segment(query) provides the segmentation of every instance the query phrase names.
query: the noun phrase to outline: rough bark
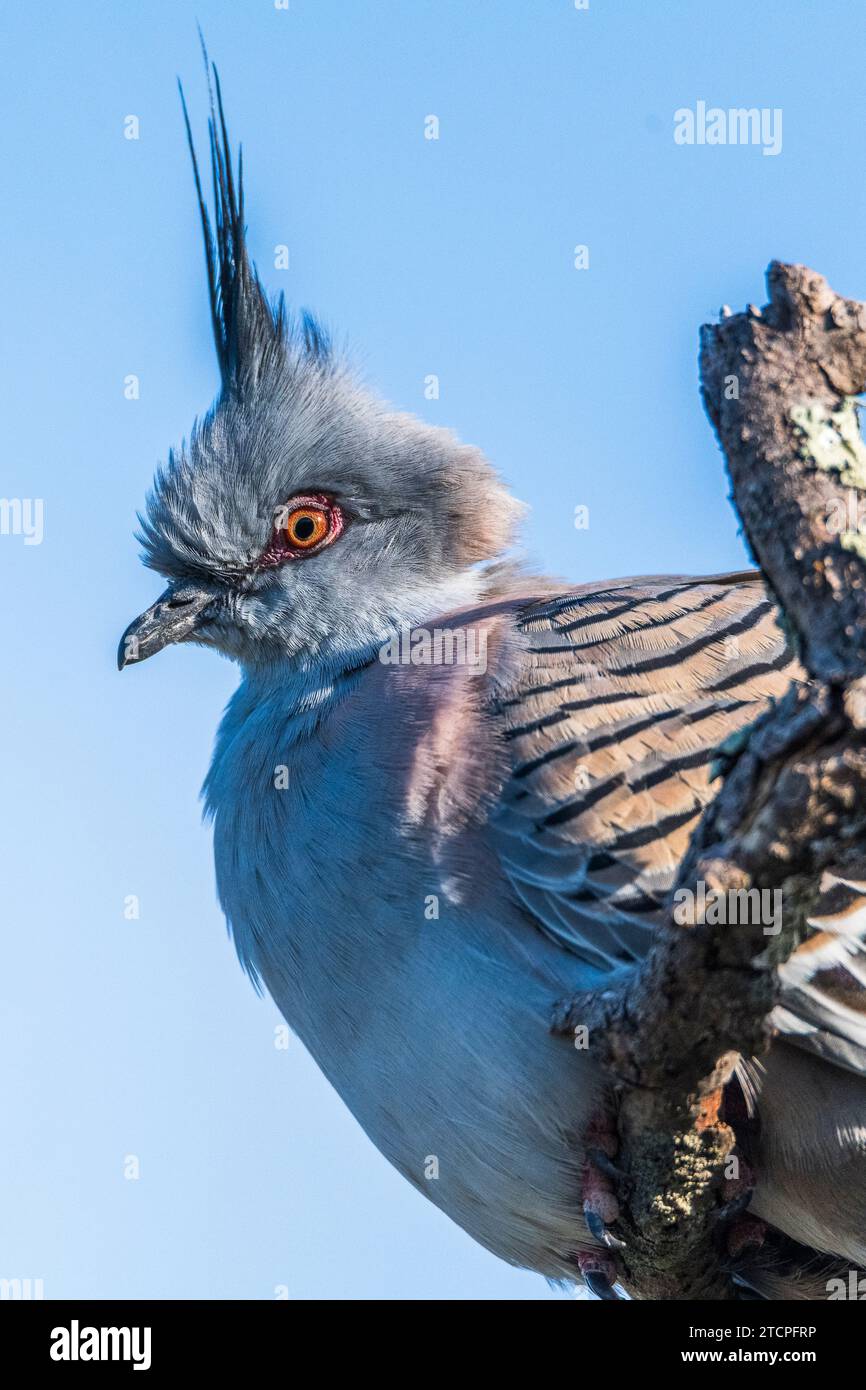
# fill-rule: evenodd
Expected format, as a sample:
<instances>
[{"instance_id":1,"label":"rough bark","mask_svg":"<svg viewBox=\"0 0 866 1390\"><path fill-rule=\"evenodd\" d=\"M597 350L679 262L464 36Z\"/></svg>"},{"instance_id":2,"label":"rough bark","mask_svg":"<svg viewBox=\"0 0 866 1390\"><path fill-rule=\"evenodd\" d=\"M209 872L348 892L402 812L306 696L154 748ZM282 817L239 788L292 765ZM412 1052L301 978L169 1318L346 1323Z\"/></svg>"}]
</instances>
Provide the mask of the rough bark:
<instances>
[{"instance_id":1,"label":"rough bark","mask_svg":"<svg viewBox=\"0 0 866 1390\"><path fill-rule=\"evenodd\" d=\"M770 302L702 329L700 363L703 400L728 462L734 500L752 551L784 615L812 683L792 688L725 757L722 789L701 820L679 874L677 888L782 889L784 908L780 933L769 937L760 923L677 925L672 915L644 966L626 990L569 1002L553 1023L564 1031L589 1020L594 1038L603 1038L621 1145L617 1163L627 1176L619 1191L622 1213L617 1232L627 1243L618 1260L620 1278L630 1293L641 1298L728 1299L735 1295L720 1233L723 1176L736 1137L720 1116L721 1093L738 1055L759 1056L771 1042L770 1014L779 992L775 967L803 940L823 868L862 861L866 830L866 459L853 398L866 388L866 305L841 298L808 268L772 263L767 274Z\"/></svg>"}]
</instances>

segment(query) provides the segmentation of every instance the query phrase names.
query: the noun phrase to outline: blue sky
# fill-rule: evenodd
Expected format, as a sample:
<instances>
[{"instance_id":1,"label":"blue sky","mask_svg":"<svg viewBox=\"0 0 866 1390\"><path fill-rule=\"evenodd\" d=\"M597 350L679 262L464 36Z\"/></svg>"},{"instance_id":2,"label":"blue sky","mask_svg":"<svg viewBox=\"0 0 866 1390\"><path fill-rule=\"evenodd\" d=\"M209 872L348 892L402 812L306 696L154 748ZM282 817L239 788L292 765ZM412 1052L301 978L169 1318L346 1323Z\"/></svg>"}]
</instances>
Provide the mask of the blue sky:
<instances>
[{"instance_id":1,"label":"blue sky","mask_svg":"<svg viewBox=\"0 0 866 1390\"><path fill-rule=\"evenodd\" d=\"M536 1276L512 1270L475 1245L387 1167L295 1041L275 1049L276 1009L241 976L214 897L210 842L197 799L219 714L237 679L232 667L200 649L176 649L120 678L113 660L119 632L159 592L160 580L140 567L131 531L154 467L217 389L196 214L175 81L182 74L200 138L205 110L196 18L220 67L231 129L244 142L250 241L267 286L320 313L384 396L481 444L532 510L525 541L536 563L573 581L644 572L712 572L744 561L718 452L696 392L697 330L724 303L763 302L763 271L771 257L809 262L843 293L866 298L863 56L866 11L856 0L594 1L582 12L569 0L292 0L286 12L267 0L149 0L46 7L17 2L3 12L3 436L2 496L43 500L43 540L1 534L4 964L0 986L4 1135L0 1158L0 1277L43 1278L46 1297L272 1297L278 1285L294 1298L564 1298ZM782 110L782 147L676 145L673 113L697 104ZM290 247L290 269L273 268L278 244ZM589 247L589 269L574 269L574 246ZM574 507L589 507L589 529L574 529ZM439 400L423 396L428 375L440 377ZM439 140L423 138L428 115L439 117ZM123 138L128 115L139 117L139 139ZM129 374L139 377L139 399L123 395Z\"/></svg>"}]
</instances>

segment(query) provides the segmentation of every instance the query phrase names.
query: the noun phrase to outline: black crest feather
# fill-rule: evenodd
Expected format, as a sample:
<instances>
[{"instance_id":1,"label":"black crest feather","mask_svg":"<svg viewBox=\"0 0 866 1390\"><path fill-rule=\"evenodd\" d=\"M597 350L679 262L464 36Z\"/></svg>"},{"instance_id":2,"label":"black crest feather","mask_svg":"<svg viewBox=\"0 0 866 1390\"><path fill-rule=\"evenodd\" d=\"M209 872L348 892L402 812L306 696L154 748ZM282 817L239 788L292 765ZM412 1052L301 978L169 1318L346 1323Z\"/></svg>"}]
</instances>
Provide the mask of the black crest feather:
<instances>
[{"instance_id":1,"label":"black crest feather","mask_svg":"<svg viewBox=\"0 0 866 1390\"><path fill-rule=\"evenodd\" d=\"M294 329L288 322L283 295L271 306L248 253L244 215L243 158L240 147L235 173L225 115L218 71L209 58L199 30L207 78L209 101L208 129L213 187L214 216L212 221L204 193L185 95L179 78L178 83L195 184L204 243L207 280L213 334L224 392L238 394L258 380L265 365L283 350ZM307 356L320 360L328 357L329 347L326 333L311 315L304 313L298 326L300 339Z\"/></svg>"}]
</instances>

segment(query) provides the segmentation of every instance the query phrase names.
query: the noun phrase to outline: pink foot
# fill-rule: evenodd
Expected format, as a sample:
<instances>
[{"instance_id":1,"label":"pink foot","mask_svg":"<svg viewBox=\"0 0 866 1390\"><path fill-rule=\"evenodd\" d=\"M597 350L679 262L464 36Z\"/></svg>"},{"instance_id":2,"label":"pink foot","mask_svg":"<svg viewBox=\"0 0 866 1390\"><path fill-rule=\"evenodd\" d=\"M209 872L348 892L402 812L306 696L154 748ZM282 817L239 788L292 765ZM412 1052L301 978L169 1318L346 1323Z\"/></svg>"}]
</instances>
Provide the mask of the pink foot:
<instances>
[{"instance_id":1,"label":"pink foot","mask_svg":"<svg viewBox=\"0 0 866 1390\"><path fill-rule=\"evenodd\" d=\"M622 1178L613 1161L618 1150L618 1139L610 1119L603 1113L594 1118L586 1132L585 1159L582 1176L583 1212L588 1231L599 1244L610 1249L622 1249L626 1244L607 1229L619 1219L620 1211L615 1182Z\"/></svg>"}]
</instances>

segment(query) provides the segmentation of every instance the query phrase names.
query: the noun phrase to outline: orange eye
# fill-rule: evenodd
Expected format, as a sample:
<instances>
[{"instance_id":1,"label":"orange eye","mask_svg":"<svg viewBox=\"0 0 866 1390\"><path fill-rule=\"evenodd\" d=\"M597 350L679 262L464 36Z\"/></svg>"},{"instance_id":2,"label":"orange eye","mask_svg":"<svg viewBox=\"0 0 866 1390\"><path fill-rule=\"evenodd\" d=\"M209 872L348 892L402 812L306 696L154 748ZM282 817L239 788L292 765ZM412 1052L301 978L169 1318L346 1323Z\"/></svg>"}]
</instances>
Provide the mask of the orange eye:
<instances>
[{"instance_id":1,"label":"orange eye","mask_svg":"<svg viewBox=\"0 0 866 1390\"><path fill-rule=\"evenodd\" d=\"M327 535L329 530L329 515L323 508L307 505L295 508L289 514L285 522L286 537L290 545L303 550L309 549L321 542Z\"/></svg>"},{"instance_id":2,"label":"orange eye","mask_svg":"<svg viewBox=\"0 0 866 1390\"><path fill-rule=\"evenodd\" d=\"M300 560L308 554L316 553L338 539L346 526L346 517L339 503L326 493L310 493L296 495L274 511L272 538L255 563L255 568L275 568L287 562Z\"/></svg>"}]
</instances>

